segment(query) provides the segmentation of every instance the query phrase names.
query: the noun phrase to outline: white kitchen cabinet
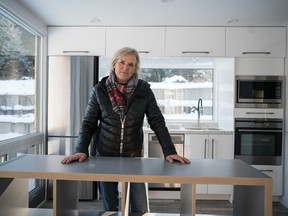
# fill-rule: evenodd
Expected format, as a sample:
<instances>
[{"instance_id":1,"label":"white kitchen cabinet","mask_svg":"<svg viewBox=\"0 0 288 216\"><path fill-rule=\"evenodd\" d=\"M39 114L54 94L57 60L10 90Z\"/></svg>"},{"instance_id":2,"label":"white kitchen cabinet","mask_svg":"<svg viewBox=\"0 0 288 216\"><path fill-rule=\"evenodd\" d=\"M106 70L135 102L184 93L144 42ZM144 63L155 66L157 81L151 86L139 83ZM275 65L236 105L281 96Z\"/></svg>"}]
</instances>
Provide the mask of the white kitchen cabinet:
<instances>
[{"instance_id":1,"label":"white kitchen cabinet","mask_svg":"<svg viewBox=\"0 0 288 216\"><path fill-rule=\"evenodd\" d=\"M123 47L130 47L134 48L138 51L141 56L153 56L155 57L164 56L165 34L165 27L107 27L106 32L106 56L113 56L117 50Z\"/></svg>"},{"instance_id":2,"label":"white kitchen cabinet","mask_svg":"<svg viewBox=\"0 0 288 216\"><path fill-rule=\"evenodd\" d=\"M260 108L235 108L234 111L234 117L237 118L249 118L256 119L254 118L272 119L283 119L284 115L284 109L282 108L267 109L263 108L259 109Z\"/></svg>"},{"instance_id":3,"label":"white kitchen cabinet","mask_svg":"<svg viewBox=\"0 0 288 216\"><path fill-rule=\"evenodd\" d=\"M105 27L48 27L48 55L85 55L101 56L105 55Z\"/></svg>"},{"instance_id":4,"label":"white kitchen cabinet","mask_svg":"<svg viewBox=\"0 0 288 216\"><path fill-rule=\"evenodd\" d=\"M226 27L226 56L231 57L286 57L286 27Z\"/></svg>"},{"instance_id":5,"label":"white kitchen cabinet","mask_svg":"<svg viewBox=\"0 0 288 216\"><path fill-rule=\"evenodd\" d=\"M185 156L189 158L196 159L232 159L234 158L234 154L233 135L231 134L212 134L214 133L206 134L199 133L193 134L186 134L185 141Z\"/></svg>"},{"instance_id":6,"label":"white kitchen cabinet","mask_svg":"<svg viewBox=\"0 0 288 216\"><path fill-rule=\"evenodd\" d=\"M225 56L225 27L166 27L166 56L195 56L199 57L208 56L216 56L220 57Z\"/></svg>"},{"instance_id":7,"label":"white kitchen cabinet","mask_svg":"<svg viewBox=\"0 0 288 216\"><path fill-rule=\"evenodd\" d=\"M204 134L198 133L196 134L186 134L185 141L185 146L184 151L185 153L185 157L193 159L234 159L234 153L233 134ZM198 194L233 194L233 187L229 185L197 185L196 190Z\"/></svg>"},{"instance_id":8,"label":"white kitchen cabinet","mask_svg":"<svg viewBox=\"0 0 288 216\"><path fill-rule=\"evenodd\" d=\"M238 75L243 75L268 76L283 76L285 72L284 66L285 64L284 58L261 58L251 57L249 58L236 58L235 61L235 74Z\"/></svg>"},{"instance_id":9,"label":"white kitchen cabinet","mask_svg":"<svg viewBox=\"0 0 288 216\"><path fill-rule=\"evenodd\" d=\"M251 165L255 168L259 170L272 178L273 178L273 196L282 196L283 194L283 166L277 166L259 165Z\"/></svg>"}]
</instances>

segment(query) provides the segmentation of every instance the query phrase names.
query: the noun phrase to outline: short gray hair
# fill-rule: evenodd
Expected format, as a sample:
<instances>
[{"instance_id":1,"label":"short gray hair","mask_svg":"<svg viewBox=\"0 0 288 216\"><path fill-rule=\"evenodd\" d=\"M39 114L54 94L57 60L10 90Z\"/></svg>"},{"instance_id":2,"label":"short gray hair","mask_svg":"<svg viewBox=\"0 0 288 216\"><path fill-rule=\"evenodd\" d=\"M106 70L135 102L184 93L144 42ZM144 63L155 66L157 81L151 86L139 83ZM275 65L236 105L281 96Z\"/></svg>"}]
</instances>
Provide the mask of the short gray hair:
<instances>
[{"instance_id":1,"label":"short gray hair","mask_svg":"<svg viewBox=\"0 0 288 216\"><path fill-rule=\"evenodd\" d=\"M136 69L136 73L137 75L139 74L140 66L140 60L139 55L136 49L128 47L123 47L125 48L122 48L117 51L112 59L111 64L111 71L115 70L114 69L114 67L118 59L122 57L127 55L131 55L135 56L136 60L136 66L135 64Z\"/></svg>"}]
</instances>

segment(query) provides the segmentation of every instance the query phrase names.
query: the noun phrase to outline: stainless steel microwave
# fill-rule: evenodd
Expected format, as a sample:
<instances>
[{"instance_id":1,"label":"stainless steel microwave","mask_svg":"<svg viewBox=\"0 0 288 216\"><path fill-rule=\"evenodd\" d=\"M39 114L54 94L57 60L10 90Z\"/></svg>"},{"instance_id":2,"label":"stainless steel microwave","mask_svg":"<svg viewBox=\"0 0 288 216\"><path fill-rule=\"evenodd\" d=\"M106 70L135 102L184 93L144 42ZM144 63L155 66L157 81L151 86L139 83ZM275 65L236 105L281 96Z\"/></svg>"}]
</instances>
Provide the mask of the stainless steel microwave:
<instances>
[{"instance_id":1,"label":"stainless steel microwave","mask_svg":"<svg viewBox=\"0 0 288 216\"><path fill-rule=\"evenodd\" d=\"M246 76L240 75L242 76L236 76L236 95L235 99L236 99L235 107L238 108L282 108L284 103L284 76Z\"/></svg>"}]
</instances>

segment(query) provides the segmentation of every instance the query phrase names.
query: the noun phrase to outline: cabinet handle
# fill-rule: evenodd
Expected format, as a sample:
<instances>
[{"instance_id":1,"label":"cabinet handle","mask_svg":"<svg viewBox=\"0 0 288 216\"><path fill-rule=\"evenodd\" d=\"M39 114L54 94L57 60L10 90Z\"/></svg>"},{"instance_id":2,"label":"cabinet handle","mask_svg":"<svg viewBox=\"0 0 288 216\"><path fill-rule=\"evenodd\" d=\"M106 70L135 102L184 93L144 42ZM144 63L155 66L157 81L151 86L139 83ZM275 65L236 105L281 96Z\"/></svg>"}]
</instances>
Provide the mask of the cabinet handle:
<instances>
[{"instance_id":1,"label":"cabinet handle","mask_svg":"<svg viewBox=\"0 0 288 216\"><path fill-rule=\"evenodd\" d=\"M151 52L147 51L138 51L138 53L143 54L149 54Z\"/></svg>"},{"instance_id":2,"label":"cabinet handle","mask_svg":"<svg viewBox=\"0 0 288 216\"><path fill-rule=\"evenodd\" d=\"M261 54L268 55L272 53L270 52L266 52L268 51L264 52L266 51L262 52L243 52L241 53L245 55L248 54L255 54L259 55L257 54L261 55L263 55Z\"/></svg>"},{"instance_id":3,"label":"cabinet handle","mask_svg":"<svg viewBox=\"0 0 288 216\"><path fill-rule=\"evenodd\" d=\"M208 54L211 52L207 51L182 51L182 54Z\"/></svg>"},{"instance_id":4,"label":"cabinet handle","mask_svg":"<svg viewBox=\"0 0 288 216\"><path fill-rule=\"evenodd\" d=\"M208 158L207 157L207 139L205 139L204 142L204 159Z\"/></svg>"},{"instance_id":5,"label":"cabinet handle","mask_svg":"<svg viewBox=\"0 0 288 216\"><path fill-rule=\"evenodd\" d=\"M69 51L65 50L67 51L61 51L64 53L89 53L89 51Z\"/></svg>"},{"instance_id":6,"label":"cabinet handle","mask_svg":"<svg viewBox=\"0 0 288 216\"><path fill-rule=\"evenodd\" d=\"M240 131L245 132L263 132L263 130L259 129L240 129L236 130L239 131L242 132ZM278 132L281 130L265 130L265 132L271 132L276 133L274 132Z\"/></svg>"},{"instance_id":7,"label":"cabinet handle","mask_svg":"<svg viewBox=\"0 0 288 216\"><path fill-rule=\"evenodd\" d=\"M246 114L265 114L272 115L275 113L273 112L246 112Z\"/></svg>"},{"instance_id":8,"label":"cabinet handle","mask_svg":"<svg viewBox=\"0 0 288 216\"><path fill-rule=\"evenodd\" d=\"M213 137L212 139L212 159L214 159L214 145L215 143Z\"/></svg>"},{"instance_id":9,"label":"cabinet handle","mask_svg":"<svg viewBox=\"0 0 288 216\"><path fill-rule=\"evenodd\" d=\"M270 169L266 170L260 170L258 171L267 172L273 172L273 170L268 170Z\"/></svg>"}]
</instances>

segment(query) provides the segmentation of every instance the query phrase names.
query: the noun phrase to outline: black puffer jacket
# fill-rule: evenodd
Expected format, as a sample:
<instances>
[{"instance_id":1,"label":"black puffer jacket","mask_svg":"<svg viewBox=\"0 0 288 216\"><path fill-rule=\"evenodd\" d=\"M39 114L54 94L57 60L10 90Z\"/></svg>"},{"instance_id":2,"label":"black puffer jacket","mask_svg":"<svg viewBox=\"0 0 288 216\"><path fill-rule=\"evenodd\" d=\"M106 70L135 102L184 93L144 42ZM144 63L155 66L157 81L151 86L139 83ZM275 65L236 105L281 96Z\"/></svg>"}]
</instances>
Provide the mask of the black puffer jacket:
<instances>
[{"instance_id":1,"label":"black puffer jacket","mask_svg":"<svg viewBox=\"0 0 288 216\"><path fill-rule=\"evenodd\" d=\"M162 147L163 151L165 157L172 154L176 154L175 146L172 142L162 114L158 106L154 95L147 81L139 80L134 92L127 104L125 119L123 126L123 130L124 134L123 138L122 153L120 148L121 138L121 122L120 115L112 111L112 106L105 85L107 78L106 76L94 87L88 103L87 109L79 132L78 141L76 152L82 152L88 155L88 146L93 135L93 139L91 155L113 156L134 157L138 157L143 156L143 132L142 128L145 113L151 128L155 133Z\"/></svg>"}]
</instances>

